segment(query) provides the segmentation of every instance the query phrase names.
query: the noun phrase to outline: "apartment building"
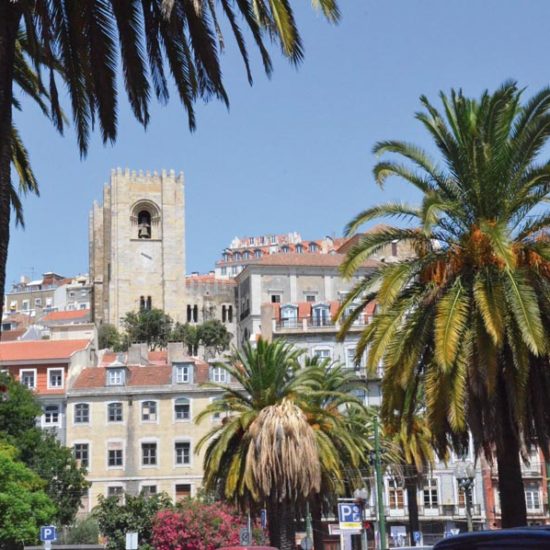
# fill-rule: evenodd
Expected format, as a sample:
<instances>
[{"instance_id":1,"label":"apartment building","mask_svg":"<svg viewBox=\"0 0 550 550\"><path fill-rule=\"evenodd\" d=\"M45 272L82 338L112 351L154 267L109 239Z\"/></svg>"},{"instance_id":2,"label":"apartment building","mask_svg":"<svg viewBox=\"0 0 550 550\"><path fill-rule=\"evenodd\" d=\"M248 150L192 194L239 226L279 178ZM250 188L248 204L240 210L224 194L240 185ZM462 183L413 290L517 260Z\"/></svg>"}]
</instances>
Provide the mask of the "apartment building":
<instances>
[{"instance_id":1,"label":"apartment building","mask_svg":"<svg viewBox=\"0 0 550 550\"><path fill-rule=\"evenodd\" d=\"M63 444L66 440L65 435L66 423L67 391L74 380L82 370L95 364L95 350L90 339L81 340L53 341L44 340L4 342L0 343L0 370L7 372L14 378L33 391L42 407L43 412L37 423L43 428L52 431Z\"/></svg>"},{"instance_id":2,"label":"apartment building","mask_svg":"<svg viewBox=\"0 0 550 550\"><path fill-rule=\"evenodd\" d=\"M98 367L83 369L68 393L67 416L67 445L73 448L76 457L88 470L88 479L91 483L88 499L83 503L83 511L89 511L97 502L100 494L108 496L125 493L136 494L142 491L149 493L166 492L175 500L195 494L201 485L203 474L203 456L195 452L197 443L221 418L208 418L198 425L193 421L197 414L220 395L220 390L202 387L202 383L209 381L228 382L225 371L185 354L182 344L170 344L167 351L149 352L142 346L133 346L127 354L105 353Z\"/></svg>"}]
</instances>

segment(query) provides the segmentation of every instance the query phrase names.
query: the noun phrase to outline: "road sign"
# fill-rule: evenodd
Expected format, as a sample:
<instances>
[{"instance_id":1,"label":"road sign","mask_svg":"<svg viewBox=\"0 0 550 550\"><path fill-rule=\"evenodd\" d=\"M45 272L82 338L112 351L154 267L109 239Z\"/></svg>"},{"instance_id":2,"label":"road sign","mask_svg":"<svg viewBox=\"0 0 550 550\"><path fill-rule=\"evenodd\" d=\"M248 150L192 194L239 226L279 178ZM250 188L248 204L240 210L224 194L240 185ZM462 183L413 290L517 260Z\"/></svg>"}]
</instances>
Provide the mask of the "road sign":
<instances>
[{"instance_id":1,"label":"road sign","mask_svg":"<svg viewBox=\"0 0 550 550\"><path fill-rule=\"evenodd\" d=\"M138 533L136 532L127 532L125 538L125 544L126 550L137 550L138 548Z\"/></svg>"},{"instance_id":2,"label":"road sign","mask_svg":"<svg viewBox=\"0 0 550 550\"><path fill-rule=\"evenodd\" d=\"M459 534L460 533L460 529L458 528L454 528L450 529L450 534L454 536Z\"/></svg>"},{"instance_id":3,"label":"road sign","mask_svg":"<svg viewBox=\"0 0 550 550\"><path fill-rule=\"evenodd\" d=\"M414 531L413 534L413 538L416 543L417 543L421 541L421 532L419 531Z\"/></svg>"},{"instance_id":4,"label":"road sign","mask_svg":"<svg viewBox=\"0 0 550 550\"><path fill-rule=\"evenodd\" d=\"M261 521L261 527L264 529L266 529L267 525L267 510L265 509L261 509L261 517L260 515Z\"/></svg>"},{"instance_id":5,"label":"road sign","mask_svg":"<svg viewBox=\"0 0 550 550\"><path fill-rule=\"evenodd\" d=\"M249 531L247 527L241 527L239 535L240 541L240 545L242 546L246 546L251 544L251 539Z\"/></svg>"},{"instance_id":6,"label":"road sign","mask_svg":"<svg viewBox=\"0 0 550 550\"><path fill-rule=\"evenodd\" d=\"M57 539L57 531L55 526L44 526L40 527L40 541L45 542L49 541L49 542L58 540Z\"/></svg>"},{"instance_id":7,"label":"road sign","mask_svg":"<svg viewBox=\"0 0 550 550\"><path fill-rule=\"evenodd\" d=\"M301 540L300 545L303 550L312 550L313 548L313 542L309 536L306 536Z\"/></svg>"},{"instance_id":8,"label":"road sign","mask_svg":"<svg viewBox=\"0 0 550 550\"><path fill-rule=\"evenodd\" d=\"M338 506L339 522L339 526L341 530L357 529L361 529L361 509L359 505L350 503L339 503Z\"/></svg>"}]
</instances>

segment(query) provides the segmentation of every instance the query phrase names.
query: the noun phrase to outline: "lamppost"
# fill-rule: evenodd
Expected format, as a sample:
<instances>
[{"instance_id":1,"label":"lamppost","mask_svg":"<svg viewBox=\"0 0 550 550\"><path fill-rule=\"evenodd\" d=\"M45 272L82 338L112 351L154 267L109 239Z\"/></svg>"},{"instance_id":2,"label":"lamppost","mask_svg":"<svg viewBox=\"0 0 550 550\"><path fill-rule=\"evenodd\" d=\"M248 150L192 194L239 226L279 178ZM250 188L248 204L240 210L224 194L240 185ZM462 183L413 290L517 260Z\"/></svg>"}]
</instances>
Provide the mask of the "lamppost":
<instances>
[{"instance_id":1,"label":"lamppost","mask_svg":"<svg viewBox=\"0 0 550 550\"><path fill-rule=\"evenodd\" d=\"M361 544L362 550L368 550L367 532L366 525L366 514L367 504L369 497L369 492L367 488L362 488L354 490L353 496L356 502L361 508L361 519L362 523L361 534Z\"/></svg>"},{"instance_id":2,"label":"lamppost","mask_svg":"<svg viewBox=\"0 0 550 550\"><path fill-rule=\"evenodd\" d=\"M457 480L458 487L464 491L467 523L467 528L468 532L473 531L472 510L471 511L472 499L472 491L475 475L475 469L473 464L468 461L461 460L456 464L454 474Z\"/></svg>"}]
</instances>

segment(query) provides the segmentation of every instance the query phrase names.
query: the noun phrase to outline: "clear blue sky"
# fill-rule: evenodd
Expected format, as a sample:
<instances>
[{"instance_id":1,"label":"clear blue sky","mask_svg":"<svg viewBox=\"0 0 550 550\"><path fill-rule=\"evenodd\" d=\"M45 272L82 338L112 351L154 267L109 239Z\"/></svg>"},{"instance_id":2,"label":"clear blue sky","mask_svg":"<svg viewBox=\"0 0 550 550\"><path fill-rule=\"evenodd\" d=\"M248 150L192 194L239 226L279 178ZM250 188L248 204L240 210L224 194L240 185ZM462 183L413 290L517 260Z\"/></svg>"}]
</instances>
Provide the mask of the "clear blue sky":
<instances>
[{"instance_id":1,"label":"clear blue sky","mask_svg":"<svg viewBox=\"0 0 550 550\"><path fill-rule=\"evenodd\" d=\"M146 133L131 117L125 102L121 102L119 139L114 146L103 147L96 135L87 159L80 161L73 133L61 139L33 107L16 114L16 121L29 148L41 188L41 197L25 199L26 230L13 229L10 247L7 280L8 286L22 274L56 271L67 276L88 271L88 212L93 199L101 200L102 188L113 167L184 170L186 178L187 271L208 271L232 237L276 232L299 231L307 239L340 233L348 220L361 209L380 200L414 199L402 186L388 185L383 193L373 184L370 170L374 160L371 150L375 141L394 138L428 143L413 116L421 93L435 100L439 90L459 87L476 96L485 88L494 88L507 78L515 78L532 93L550 82L550 1L536 0L341 0L342 22L332 27L310 8L308 0L293 0L306 49L305 61L297 71L274 52L275 70L271 81L264 76L257 55L253 55L255 83L250 87L232 41L222 61L231 103L229 112L218 102L197 105L198 131L189 134L184 113L176 99L166 108L154 105L151 124Z\"/></svg>"}]
</instances>

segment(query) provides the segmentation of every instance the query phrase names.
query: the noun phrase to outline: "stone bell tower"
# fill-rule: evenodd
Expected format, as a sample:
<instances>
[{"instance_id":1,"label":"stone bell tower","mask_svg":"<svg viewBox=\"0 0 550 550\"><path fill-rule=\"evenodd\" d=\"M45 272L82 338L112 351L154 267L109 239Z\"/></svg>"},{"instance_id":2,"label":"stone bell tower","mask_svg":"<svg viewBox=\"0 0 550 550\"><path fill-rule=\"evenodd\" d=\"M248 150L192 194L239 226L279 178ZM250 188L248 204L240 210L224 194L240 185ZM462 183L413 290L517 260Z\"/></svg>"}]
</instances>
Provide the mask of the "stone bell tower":
<instances>
[{"instance_id":1,"label":"stone bell tower","mask_svg":"<svg viewBox=\"0 0 550 550\"><path fill-rule=\"evenodd\" d=\"M176 321L183 321L185 282L184 178L182 173L176 175L174 170L149 173L118 169L112 170L110 182L104 186L102 206L94 202L89 218L89 252L90 276L93 286L93 300L92 313L94 321L110 323L119 327L121 320L128 312L154 308L162 309Z\"/></svg>"}]
</instances>

